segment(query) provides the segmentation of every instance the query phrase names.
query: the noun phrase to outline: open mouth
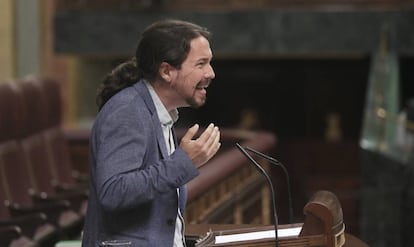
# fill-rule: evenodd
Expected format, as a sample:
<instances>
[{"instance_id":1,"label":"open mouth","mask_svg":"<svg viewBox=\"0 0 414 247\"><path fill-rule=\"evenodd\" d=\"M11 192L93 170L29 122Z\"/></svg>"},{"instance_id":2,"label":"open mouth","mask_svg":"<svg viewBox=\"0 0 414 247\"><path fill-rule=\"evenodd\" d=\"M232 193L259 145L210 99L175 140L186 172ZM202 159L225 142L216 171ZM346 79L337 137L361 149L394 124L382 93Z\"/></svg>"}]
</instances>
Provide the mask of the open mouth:
<instances>
[{"instance_id":1,"label":"open mouth","mask_svg":"<svg viewBox=\"0 0 414 247\"><path fill-rule=\"evenodd\" d=\"M210 83L210 81L209 81L205 83L200 82L197 86L196 89L201 90L205 90L209 87Z\"/></svg>"},{"instance_id":2,"label":"open mouth","mask_svg":"<svg viewBox=\"0 0 414 247\"><path fill-rule=\"evenodd\" d=\"M209 87L207 86L197 86L196 89L199 90L205 90Z\"/></svg>"}]
</instances>

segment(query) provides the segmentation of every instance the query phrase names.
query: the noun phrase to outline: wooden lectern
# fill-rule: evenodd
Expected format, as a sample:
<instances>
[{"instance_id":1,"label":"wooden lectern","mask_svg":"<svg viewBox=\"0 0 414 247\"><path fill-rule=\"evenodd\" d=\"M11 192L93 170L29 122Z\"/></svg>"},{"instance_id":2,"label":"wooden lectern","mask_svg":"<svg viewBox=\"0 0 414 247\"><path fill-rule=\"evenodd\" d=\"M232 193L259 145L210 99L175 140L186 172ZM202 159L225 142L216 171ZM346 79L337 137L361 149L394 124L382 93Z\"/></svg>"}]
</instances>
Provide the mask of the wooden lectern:
<instances>
[{"instance_id":1,"label":"wooden lectern","mask_svg":"<svg viewBox=\"0 0 414 247\"><path fill-rule=\"evenodd\" d=\"M280 247L303 247L307 246L334 247L344 247L348 246L357 247L368 247L365 243L353 236L345 233L345 226L343 222L343 214L339 201L335 195L328 191L317 191L304 208L304 212L305 218L303 223L278 226L278 241ZM235 229L217 230L219 227L215 226L216 230L209 230L205 236L197 240L195 244L196 247L224 246L257 247L273 247L275 244L275 234L273 226L268 226L246 227Z\"/></svg>"}]
</instances>

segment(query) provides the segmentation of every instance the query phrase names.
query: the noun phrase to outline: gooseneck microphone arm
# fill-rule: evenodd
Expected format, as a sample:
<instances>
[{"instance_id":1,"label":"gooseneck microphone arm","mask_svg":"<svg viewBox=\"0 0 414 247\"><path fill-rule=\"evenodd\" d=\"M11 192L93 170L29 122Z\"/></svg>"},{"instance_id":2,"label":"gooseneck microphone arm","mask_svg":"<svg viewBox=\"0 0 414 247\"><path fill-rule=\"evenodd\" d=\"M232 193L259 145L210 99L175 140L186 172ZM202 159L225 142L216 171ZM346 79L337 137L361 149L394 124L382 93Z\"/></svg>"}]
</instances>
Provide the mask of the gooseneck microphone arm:
<instances>
[{"instance_id":1,"label":"gooseneck microphone arm","mask_svg":"<svg viewBox=\"0 0 414 247\"><path fill-rule=\"evenodd\" d=\"M289 209L289 223L292 224L293 214L293 210L292 199L290 182L289 175L287 170L285 166L279 161L274 158L262 153L258 151L248 147L243 147L247 150L250 151L259 156L265 159L275 165L280 167L281 168L285 174L287 186L288 193Z\"/></svg>"},{"instance_id":2,"label":"gooseneck microphone arm","mask_svg":"<svg viewBox=\"0 0 414 247\"><path fill-rule=\"evenodd\" d=\"M259 172L260 173L265 177L269 185L271 192L272 203L274 216L274 220L275 238L275 247L279 247L278 238L278 219L276 207L275 198L274 187L272 182L269 176L262 166L261 166L248 154L246 150L237 143L236 144L236 145L243 155L245 155L251 162Z\"/></svg>"}]
</instances>

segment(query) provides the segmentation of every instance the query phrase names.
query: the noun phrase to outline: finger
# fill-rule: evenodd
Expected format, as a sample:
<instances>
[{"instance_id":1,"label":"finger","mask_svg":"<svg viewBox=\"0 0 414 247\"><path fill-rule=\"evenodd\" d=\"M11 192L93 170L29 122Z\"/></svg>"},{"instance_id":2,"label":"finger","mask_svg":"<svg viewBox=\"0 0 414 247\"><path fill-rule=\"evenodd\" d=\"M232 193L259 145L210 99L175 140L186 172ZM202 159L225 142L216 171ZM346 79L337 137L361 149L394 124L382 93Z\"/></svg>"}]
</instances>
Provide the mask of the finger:
<instances>
[{"instance_id":1,"label":"finger","mask_svg":"<svg viewBox=\"0 0 414 247\"><path fill-rule=\"evenodd\" d=\"M212 141L210 145L209 151L214 154L215 153L216 153L220 146L221 145L220 140L220 130L219 132L218 127L216 127L215 130L214 138L212 135Z\"/></svg>"},{"instance_id":2,"label":"finger","mask_svg":"<svg viewBox=\"0 0 414 247\"><path fill-rule=\"evenodd\" d=\"M213 155L217 153L220 148L221 144L219 141L215 147L214 152L213 150Z\"/></svg>"},{"instance_id":3,"label":"finger","mask_svg":"<svg viewBox=\"0 0 414 247\"><path fill-rule=\"evenodd\" d=\"M219 138L219 133L220 133L218 128L219 127L215 126L208 137L206 138L208 138L204 143L209 147L211 147L213 145L217 142L217 138Z\"/></svg>"},{"instance_id":4,"label":"finger","mask_svg":"<svg viewBox=\"0 0 414 247\"><path fill-rule=\"evenodd\" d=\"M197 124L195 124L190 128L188 130L182 138L182 141L189 141L194 137L197 132L199 128L199 125Z\"/></svg>"},{"instance_id":5,"label":"finger","mask_svg":"<svg viewBox=\"0 0 414 247\"><path fill-rule=\"evenodd\" d=\"M197 140L199 140L201 142L205 143L211 135L211 133L214 129L214 124L212 123L211 122L208 126L200 136Z\"/></svg>"}]
</instances>

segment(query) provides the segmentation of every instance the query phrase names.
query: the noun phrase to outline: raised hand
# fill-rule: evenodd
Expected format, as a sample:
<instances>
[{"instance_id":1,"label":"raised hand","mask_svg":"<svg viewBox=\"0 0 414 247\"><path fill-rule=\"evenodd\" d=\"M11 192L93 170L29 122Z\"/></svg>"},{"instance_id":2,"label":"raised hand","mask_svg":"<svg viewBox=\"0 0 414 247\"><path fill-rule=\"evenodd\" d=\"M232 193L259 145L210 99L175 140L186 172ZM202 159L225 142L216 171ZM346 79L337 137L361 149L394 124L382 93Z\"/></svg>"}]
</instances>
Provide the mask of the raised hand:
<instances>
[{"instance_id":1,"label":"raised hand","mask_svg":"<svg viewBox=\"0 0 414 247\"><path fill-rule=\"evenodd\" d=\"M190 128L188 130L182 138L180 143L180 147L186 152L189 157L197 167L201 167L203 165L213 157L217 152L221 145L220 140L220 132L218 127L211 123L201 135L197 139L193 139L199 128L199 124L196 124Z\"/></svg>"}]
</instances>

